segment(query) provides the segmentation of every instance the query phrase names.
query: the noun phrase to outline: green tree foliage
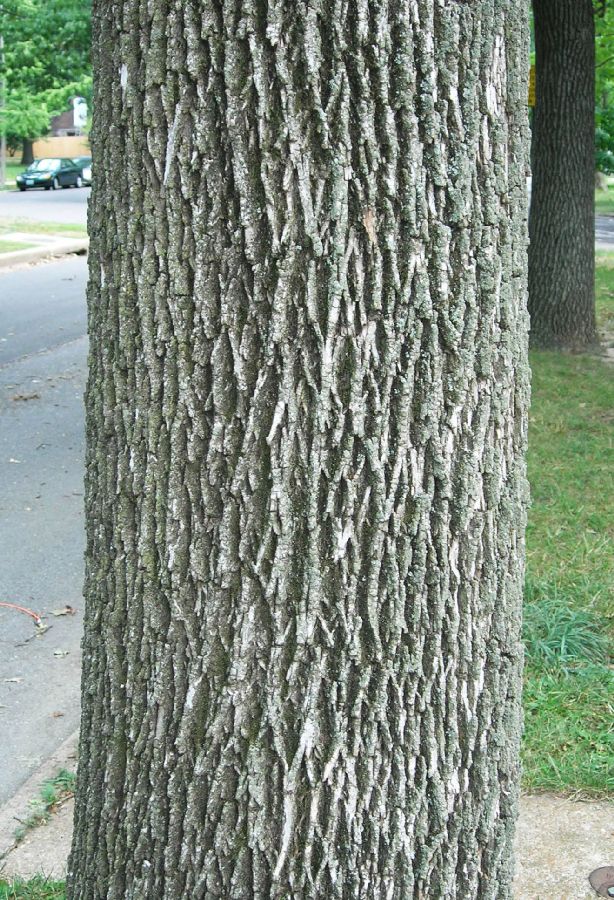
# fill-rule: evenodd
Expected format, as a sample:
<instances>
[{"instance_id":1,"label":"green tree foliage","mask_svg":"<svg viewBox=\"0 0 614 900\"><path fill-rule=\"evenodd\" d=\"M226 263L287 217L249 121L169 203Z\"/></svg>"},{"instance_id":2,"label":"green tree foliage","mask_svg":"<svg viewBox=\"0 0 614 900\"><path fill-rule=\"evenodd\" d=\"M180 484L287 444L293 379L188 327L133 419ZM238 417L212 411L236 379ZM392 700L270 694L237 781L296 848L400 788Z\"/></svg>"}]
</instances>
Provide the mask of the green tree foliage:
<instances>
[{"instance_id":1,"label":"green tree foliage","mask_svg":"<svg viewBox=\"0 0 614 900\"><path fill-rule=\"evenodd\" d=\"M614 174L614 107L608 106L603 107L597 106L596 112L595 150L596 158L596 170L607 175Z\"/></svg>"},{"instance_id":2,"label":"green tree foliage","mask_svg":"<svg viewBox=\"0 0 614 900\"><path fill-rule=\"evenodd\" d=\"M599 2L596 6L595 31L596 71L596 171L607 174L614 174L614 2Z\"/></svg>"},{"instance_id":3,"label":"green tree foliage","mask_svg":"<svg viewBox=\"0 0 614 900\"><path fill-rule=\"evenodd\" d=\"M91 41L91 0L11 0L0 5L0 29L4 37L4 56L3 71L6 88L6 103L2 122L9 144L18 144L24 140L32 140L47 132L50 117L64 111L71 96L83 96L89 101L91 97L90 47Z\"/></svg>"},{"instance_id":4,"label":"green tree foliage","mask_svg":"<svg viewBox=\"0 0 614 900\"><path fill-rule=\"evenodd\" d=\"M610 101L614 99L614 3L610 2L596 8L595 29L596 64L596 98L599 106L608 105Z\"/></svg>"}]
</instances>

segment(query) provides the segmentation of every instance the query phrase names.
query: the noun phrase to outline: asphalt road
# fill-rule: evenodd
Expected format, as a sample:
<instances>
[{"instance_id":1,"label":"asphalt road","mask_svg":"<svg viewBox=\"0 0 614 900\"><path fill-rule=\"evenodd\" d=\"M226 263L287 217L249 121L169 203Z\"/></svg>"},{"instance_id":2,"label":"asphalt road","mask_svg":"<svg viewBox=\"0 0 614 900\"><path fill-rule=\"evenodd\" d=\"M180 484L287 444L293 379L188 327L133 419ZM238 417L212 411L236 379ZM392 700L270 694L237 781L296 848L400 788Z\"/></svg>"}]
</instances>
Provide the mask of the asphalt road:
<instances>
[{"instance_id":1,"label":"asphalt road","mask_svg":"<svg viewBox=\"0 0 614 900\"><path fill-rule=\"evenodd\" d=\"M598 249L614 249L614 216L597 216L595 222L596 222L595 231L596 245Z\"/></svg>"},{"instance_id":2,"label":"asphalt road","mask_svg":"<svg viewBox=\"0 0 614 900\"><path fill-rule=\"evenodd\" d=\"M53 222L65 224L80 224L85 225L87 221L87 202L91 192L90 187L78 189L74 188L62 189L58 191L30 190L23 193L17 190L0 192L0 218L24 218L44 222Z\"/></svg>"},{"instance_id":3,"label":"asphalt road","mask_svg":"<svg viewBox=\"0 0 614 900\"><path fill-rule=\"evenodd\" d=\"M79 710L80 641L83 615L82 589L83 569L83 398L87 352L85 296L87 265L85 258L71 258L14 271L0 272L0 600L25 606L42 615L48 630L40 634L30 617L13 609L0 608L0 804L10 797L50 753L78 727ZM77 610L74 615L53 616L67 605Z\"/></svg>"},{"instance_id":4,"label":"asphalt road","mask_svg":"<svg viewBox=\"0 0 614 900\"><path fill-rule=\"evenodd\" d=\"M70 188L58 191L33 190L22 193L17 190L13 191L0 192L0 218L26 218L32 220L47 222L59 222L65 224L87 224L87 204L91 191L90 187L79 189ZM595 220L595 234L597 247L603 249L614 248L614 216L597 216Z\"/></svg>"}]
</instances>

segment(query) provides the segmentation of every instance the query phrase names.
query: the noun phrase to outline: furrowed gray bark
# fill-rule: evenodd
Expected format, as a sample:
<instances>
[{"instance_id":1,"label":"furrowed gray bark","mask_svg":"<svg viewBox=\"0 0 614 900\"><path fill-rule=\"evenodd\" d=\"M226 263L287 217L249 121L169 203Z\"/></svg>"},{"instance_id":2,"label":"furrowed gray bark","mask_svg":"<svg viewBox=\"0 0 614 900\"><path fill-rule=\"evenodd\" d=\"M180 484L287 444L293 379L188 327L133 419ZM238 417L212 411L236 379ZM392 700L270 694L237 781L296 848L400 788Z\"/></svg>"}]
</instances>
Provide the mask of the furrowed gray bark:
<instances>
[{"instance_id":1,"label":"furrowed gray bark","mask_svg":"<svg viewBox=\"0 0 614 900\"><path fill-rule=\"evenodd\" d=\"M91 351L87 406L87 562L82 727L74 840L68 882L69 898L506 898L511 896L511 846L518 790L521 671L520 620L526 490L524 459L528 396L526 286L527 19L524 0L371 0L181 0L94 0L95 113L89 300Z\"/></svg>"},{"instance_id":2,"label":"furrowed gray bark","mask_svg":"<svg viewBox=\"0 0 614 900\"><path fill-rule=\"evenodd\" d=\"M537 79L531 157L533 178L530 217L529 281L529 310L531 318L531 342L534 347L552 349L587 349L597 344L595 315L594 268L595 245L594 224L595 154L595 30L593 0L533 0Z\"/></svg>"}]
</instances>

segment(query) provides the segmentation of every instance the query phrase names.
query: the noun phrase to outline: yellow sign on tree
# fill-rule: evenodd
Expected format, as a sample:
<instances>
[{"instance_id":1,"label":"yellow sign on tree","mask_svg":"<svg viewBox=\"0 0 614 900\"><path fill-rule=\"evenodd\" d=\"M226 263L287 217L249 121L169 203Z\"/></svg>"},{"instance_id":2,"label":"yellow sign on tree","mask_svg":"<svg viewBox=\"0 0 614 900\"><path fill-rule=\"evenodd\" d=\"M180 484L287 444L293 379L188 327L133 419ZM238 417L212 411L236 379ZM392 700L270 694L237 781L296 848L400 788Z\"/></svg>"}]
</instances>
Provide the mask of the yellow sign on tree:
<instances>
[{"instance_id":1,"label":"yellow sign on tree","mask_svg":"<svg viewBox=\"0 0 614 900\"><path fill-rule=\"evenodd\" d=\"M530 68L529 78L528 101L528 106L532 108L536 106L536 70L535 65L531 65Z\"/></svg>"}]
</instances>

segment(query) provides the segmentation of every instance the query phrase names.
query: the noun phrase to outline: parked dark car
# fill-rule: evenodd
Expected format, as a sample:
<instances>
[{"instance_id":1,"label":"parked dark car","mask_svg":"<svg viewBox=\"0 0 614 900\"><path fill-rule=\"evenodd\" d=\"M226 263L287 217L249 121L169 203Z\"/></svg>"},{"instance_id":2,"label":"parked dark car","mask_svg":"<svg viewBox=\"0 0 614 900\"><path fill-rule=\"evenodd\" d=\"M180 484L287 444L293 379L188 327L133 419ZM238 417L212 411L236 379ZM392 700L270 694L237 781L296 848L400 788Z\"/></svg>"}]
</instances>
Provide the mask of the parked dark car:
<instances>
[{"instance_id":1,"label":"parked dark car","mask_svg":"<svg viewBox=\"0 0 614 900\"><path fill-rule=\"evenodd\" d=\"M84 184L81 169L71 159L57 158L44 158L33 162L22 174L15 178L20 191L25 191L32 188L42 187L47 190L51 189L66 188L70 186L80 187Z\"/></svg>"},{"instance_id":2,"label":"parked dark car","mask_svg":"<svg viewBox=\"0 0 614 900\"><path fill-rule=\"evenodd\" d=\"M83 183L86 185L91 185L92 175L92 160L91 156L81 156L73 158L73 162L80 167Z\"/></svg>"}]
</instances>

